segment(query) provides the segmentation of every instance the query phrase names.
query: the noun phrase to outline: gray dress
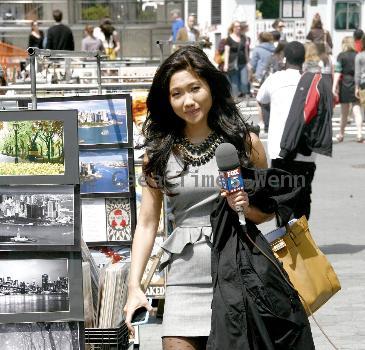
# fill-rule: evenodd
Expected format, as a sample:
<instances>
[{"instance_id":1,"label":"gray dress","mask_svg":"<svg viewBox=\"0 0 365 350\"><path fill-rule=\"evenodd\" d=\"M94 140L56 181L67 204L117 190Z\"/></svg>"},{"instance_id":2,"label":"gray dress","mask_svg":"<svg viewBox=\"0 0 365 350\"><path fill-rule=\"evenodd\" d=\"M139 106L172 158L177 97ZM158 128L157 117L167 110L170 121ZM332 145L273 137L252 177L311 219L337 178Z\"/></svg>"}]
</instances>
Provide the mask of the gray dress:
<instances>
[{"instance_id":1,"label":"gray dress","mask_svg":"<svg viewBox=\"0 0 365 350\"><path fill-rule=\"evenodd\" d=\"M170 181L176 184L173 191L179 195L168 197L168 204L174 218L176 228L163 245L165 253L162 259L161 268L168 267L166 287L165 304L163 322L163 336L183 336L187 337L208 336L210 332L211 320L212 285L211 272L211 250L212 232L210 222L210 217L214 204L220 193L220 188L217 183L218 168L214 157L207 164L197 167L189 166L189 173ZM181 162L177 160L175 156L171 154L167 167L167 176L175 176L182 171Z\"/></svg>"}]
</instances>

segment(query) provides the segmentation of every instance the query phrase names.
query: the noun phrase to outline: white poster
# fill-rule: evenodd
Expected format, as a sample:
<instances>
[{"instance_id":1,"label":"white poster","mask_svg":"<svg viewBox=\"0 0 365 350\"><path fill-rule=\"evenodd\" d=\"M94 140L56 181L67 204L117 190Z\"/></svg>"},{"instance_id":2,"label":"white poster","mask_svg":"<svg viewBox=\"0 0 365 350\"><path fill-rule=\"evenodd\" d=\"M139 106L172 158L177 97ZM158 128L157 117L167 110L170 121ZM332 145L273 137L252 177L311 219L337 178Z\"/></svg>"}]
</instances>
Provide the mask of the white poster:
<instances>
[{"instance_id":1,"label":"white poster","mask_svg":"<svg viewBox=\"0 0 365 350\"><path fill-rule=\"evenodd\" d=\"M83 238L85 242L97 242L106 240L106 234L107 226L106 228L105 207L105 198L96 198L92 199L82 200L82 232Z\"/></svg>"}]
</instances>

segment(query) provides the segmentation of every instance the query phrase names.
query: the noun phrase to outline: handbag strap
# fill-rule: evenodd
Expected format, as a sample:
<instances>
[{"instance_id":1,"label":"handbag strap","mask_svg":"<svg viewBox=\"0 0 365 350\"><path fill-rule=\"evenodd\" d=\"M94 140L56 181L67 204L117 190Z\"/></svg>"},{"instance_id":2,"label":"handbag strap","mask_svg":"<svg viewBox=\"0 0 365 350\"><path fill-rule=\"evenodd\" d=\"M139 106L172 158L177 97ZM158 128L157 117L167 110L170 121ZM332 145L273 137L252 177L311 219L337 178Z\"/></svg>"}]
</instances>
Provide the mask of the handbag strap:
<instances>
[{"instance_id":1,"label":"handbag strap","mask_svg":"<svg viewBox=\"0 0 365 350\"><path fill-rule=\"evenodd\" d=\"M246 231L245 234L246 236L252 244L272 263L278 271L283 278L287 285L292 289L297 292L300 298L304 304L308 309L310 315L320 330L327 340L335 350L339 350L331 340L314 316L312 311L309 306L301 295L295 288L288 278L285 275L275 261L264 252L251 238ZM288 232L290 232L288 224L287 226L286 224Z\"/></svg>"}]
</instances>

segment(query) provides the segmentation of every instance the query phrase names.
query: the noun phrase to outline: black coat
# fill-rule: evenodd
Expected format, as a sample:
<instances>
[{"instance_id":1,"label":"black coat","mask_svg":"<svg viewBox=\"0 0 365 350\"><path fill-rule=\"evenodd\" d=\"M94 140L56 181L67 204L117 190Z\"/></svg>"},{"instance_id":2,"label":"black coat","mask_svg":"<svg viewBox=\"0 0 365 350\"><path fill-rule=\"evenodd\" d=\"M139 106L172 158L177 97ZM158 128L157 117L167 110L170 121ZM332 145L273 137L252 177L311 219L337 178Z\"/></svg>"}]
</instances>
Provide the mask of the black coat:
<instances>
[{"instance_id":1,"label":"black coat","mask_svg":"<svg viewBox=\"0 0 365 350\"><path fill-rule=\"evenodd\" d=\"M47 36L46 48L53 50L68 50L73 51L75 48L73 34L70 28L64 24L60 23L53 26L48 29Z\"/></svg>"},{"instance_id":2,"label":"black coat","mask_svg":"<svg viewBox=\"0 0 365 350\"><path fill-rule=\"evenodd\" d=\"M297 294L284 280L278 271L277 266L286 274L275 258L268 243L260 232L252 222L247 221L247 232L256 244L277 263L276 267L248 240L239 224L237 214L228 205L225 199L221 197L217 201L216 207L211 216L211 221L214 239L212 250L212 269L213 291L211 333L209 337L207 350L270 350L283 349L310 350L314 349L310 327L306 314ZM286 186L270 186L270 177L288 175L287 173L276 169L260 170L256 171L245 169L243 173L250 201L266 213L276 211L284 224L290 216L290 207L297 198L300 190ZM253 180L266 175L265 187Z\"/></svg>"},{"instance_id":3,"label":"black coat","mask_svg":"<svg viewBox=\"0 0 365 350\"><path fill-rule=\"evenodd\" d=\"M283 133L280 145L281 149L280 153L280 157L291 160L295 158L298 153L308 156L313 152L328 156L332 156L332 124L333 106L332 81L327 74L305 72L302 76L298 84L291 106Z\"/></svg>"}]
</instances>

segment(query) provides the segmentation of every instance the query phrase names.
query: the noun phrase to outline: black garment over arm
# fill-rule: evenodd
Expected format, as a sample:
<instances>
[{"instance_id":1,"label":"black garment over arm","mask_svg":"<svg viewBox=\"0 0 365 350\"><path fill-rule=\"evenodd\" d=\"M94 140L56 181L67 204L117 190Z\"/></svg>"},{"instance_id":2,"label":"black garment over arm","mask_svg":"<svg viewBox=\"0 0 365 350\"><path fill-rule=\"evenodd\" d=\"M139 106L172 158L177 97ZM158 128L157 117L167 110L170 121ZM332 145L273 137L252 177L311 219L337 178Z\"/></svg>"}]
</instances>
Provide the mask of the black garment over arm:
<instances>
[{"instance_id":1,"label":"black garment over arm","mask_svg":"<svg viewBox=\"0 0 365 350\"><path fill-rule=\"evenodd\" d=\"M247 219L247 232L256 245L276 262L276 267L248 240L239 224L237 213L230 208L225 198L220 197L211 216L211 221L213 233L212 262L212 271L213 291L211 332L209 337L207 349L212 350L235 349L254 350L314 350L314 345L307 316L296 292L287 285L277 268L286 274L272 252L269 244L254 224ZM249 185L249 192L250 202L264 211L282 208L289 208L298 195L297 189L290 189L290 186L274 186L270 185L274 176L289 175L288 173L274 169L259 171L251 169L243 169L244 183ZM259 184L257 180L264 177L266 172L266 179Z\"/></svg>"}]
</instances>

